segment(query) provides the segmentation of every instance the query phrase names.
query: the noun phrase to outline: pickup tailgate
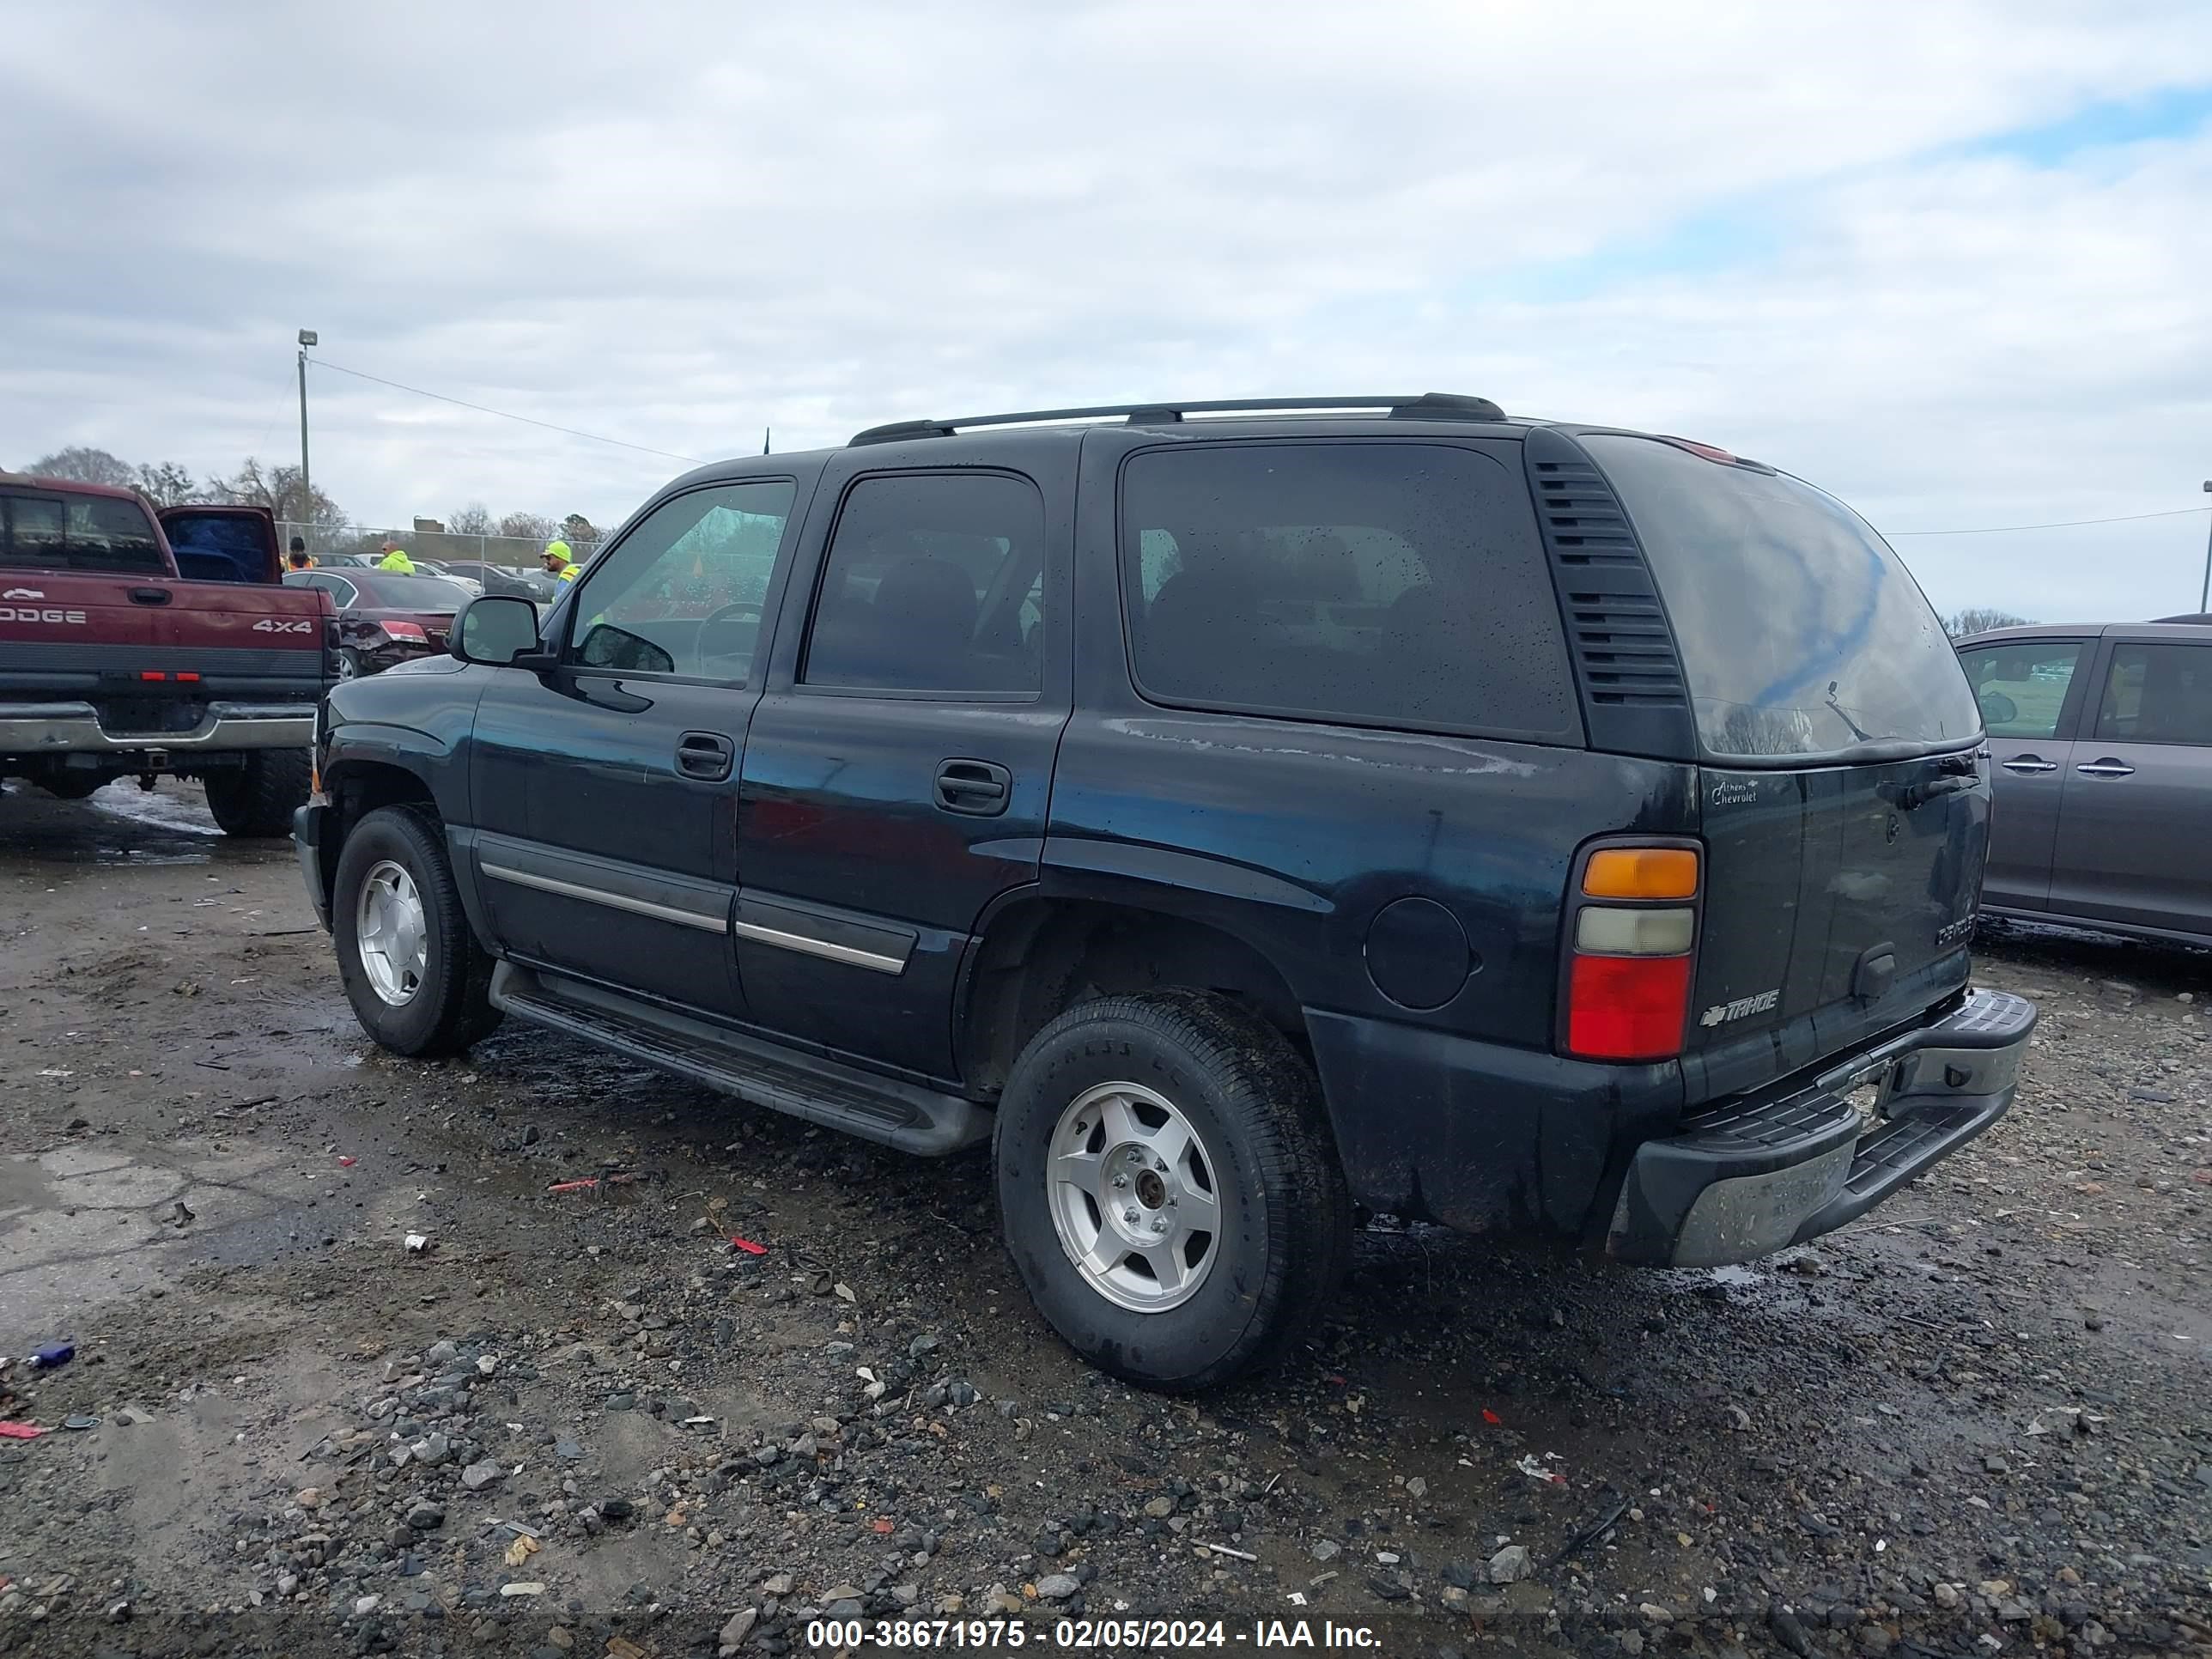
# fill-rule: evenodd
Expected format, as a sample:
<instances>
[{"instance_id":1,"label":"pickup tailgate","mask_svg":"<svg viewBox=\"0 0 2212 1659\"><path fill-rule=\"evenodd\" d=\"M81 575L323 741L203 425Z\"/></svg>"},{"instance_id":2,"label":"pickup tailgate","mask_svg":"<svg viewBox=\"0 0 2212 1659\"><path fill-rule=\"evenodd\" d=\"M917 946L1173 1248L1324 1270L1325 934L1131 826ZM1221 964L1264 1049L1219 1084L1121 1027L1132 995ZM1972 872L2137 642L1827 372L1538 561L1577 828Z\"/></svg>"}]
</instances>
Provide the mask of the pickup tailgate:
<instances>
[{"instance_id":1,"label":"pickup tailgate","mask_svg":"<svg viewBox=\"0 0 2212 1659\"><path fill-rule=\"evenodd\" d=\"M325 634L329 598L319 590L88 573L0 572L0 717L9 705L89 705L108 738L173 735L198 730L216 702L252 708L278 705L312 708L326 683Z\"/></svg>"},{"instance_id":2,"label":"pickup tailgate","mask_svg":"<svg viewBox=\"0 0 2212 1659\"><path fill-rule=\"evenodd\" d=\"M159 648L149 669L170 674L170 684L197 684L202 696L234 700L299 701L319 697L325 679L324 619L329 596L314 588L181 581L171 583L172 599L155 611L155 642Z\"/></svg>"},{"instance_id":3,"label":"pickup tailgate","mask_svg":"<svg viewBox=\"0 0 2212 1659\"><path fill-rule=\"evenodd\" d=\"M137 672L155 644L155 610L129 597L132 587L165 593L173 584L166 578L136 580L120 576L0 570L0 698L88 697L102 684L105 675Z\"/></svg>"}]
</instances>

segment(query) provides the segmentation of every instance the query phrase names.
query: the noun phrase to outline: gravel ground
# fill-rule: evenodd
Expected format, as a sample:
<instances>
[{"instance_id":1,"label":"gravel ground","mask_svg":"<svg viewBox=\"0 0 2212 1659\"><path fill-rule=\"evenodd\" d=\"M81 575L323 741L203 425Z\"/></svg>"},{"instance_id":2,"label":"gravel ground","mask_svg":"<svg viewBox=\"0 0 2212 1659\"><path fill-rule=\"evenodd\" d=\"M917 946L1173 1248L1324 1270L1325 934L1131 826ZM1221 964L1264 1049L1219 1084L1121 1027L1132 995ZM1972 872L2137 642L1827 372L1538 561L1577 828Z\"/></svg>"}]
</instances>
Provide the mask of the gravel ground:
<instances>
[{"instance_id":1,"label":"gravel ground","mask_svg":"<svg viewBox=\"0 0 2212 1659\"><path fill-rule=\"evenodd\" d=\"M1141 1395L1075 1364L1030 1310L996 1240L984 1163L920 1164L740 1108L528 1030L506 1029L460 1064L397 1063L360 1037L286 852L215 838L191 793L124 787L72 806L15 792L0 802L0 1352L73 1340L72 1364L0 1372L0 1417L51 1431L0 1446L0 1651L57 1655L614 1654L624 1659L803 1650L811 1619L1017 1620L1039 1640L1125 1615L1219 1622L1223 1648L1256 1647L1272 1621L1363 1628L1384 1654L2174 1654L2212 1646L2212 1097L2205 1067L2212 957L2046 933L1984 939L1980 975L2044 1006L2021 1103L1995 1131L1856 1227L1784 1259L1715 1273L1633 1272L1379 1222L1361 1236L1353 1279L1313 1340L1275 1373L1195 1403Z\"/></svg>"}]
</instances>

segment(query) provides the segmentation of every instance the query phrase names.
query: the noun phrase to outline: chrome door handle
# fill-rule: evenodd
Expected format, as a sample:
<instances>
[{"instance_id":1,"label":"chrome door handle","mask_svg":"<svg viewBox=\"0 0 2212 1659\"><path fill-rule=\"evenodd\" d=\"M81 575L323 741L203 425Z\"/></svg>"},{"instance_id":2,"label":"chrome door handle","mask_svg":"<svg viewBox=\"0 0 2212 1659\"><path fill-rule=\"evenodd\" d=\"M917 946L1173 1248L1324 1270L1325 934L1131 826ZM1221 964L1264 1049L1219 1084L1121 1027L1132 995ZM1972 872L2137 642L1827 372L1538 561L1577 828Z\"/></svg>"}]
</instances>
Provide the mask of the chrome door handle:
<instances>
[{"instance_id":1,"label":"chrome door handle","mask_svg":"<svg viewBox=\"0 0 2212 1659\"><path fill-rule=\"evenodd\" d=\"M2002 763L2002 769L2020 774L2039 774L2059 770L2058 763L2046 761L2033 757L2024 757Z\"/></svg>"},{"instance_id":2,"label":"chrome door handle","mask_svg":"<svg viewBox=\"0 0 2212 1659\"><path fill-rule=\"evenodd\" d=\"M2102 778L2118 778L2132 775L2136 769L2116 760L2105 759L2092 763L2077 765L2076 771L2083 775Z\"/></svg>"}]
</instances>

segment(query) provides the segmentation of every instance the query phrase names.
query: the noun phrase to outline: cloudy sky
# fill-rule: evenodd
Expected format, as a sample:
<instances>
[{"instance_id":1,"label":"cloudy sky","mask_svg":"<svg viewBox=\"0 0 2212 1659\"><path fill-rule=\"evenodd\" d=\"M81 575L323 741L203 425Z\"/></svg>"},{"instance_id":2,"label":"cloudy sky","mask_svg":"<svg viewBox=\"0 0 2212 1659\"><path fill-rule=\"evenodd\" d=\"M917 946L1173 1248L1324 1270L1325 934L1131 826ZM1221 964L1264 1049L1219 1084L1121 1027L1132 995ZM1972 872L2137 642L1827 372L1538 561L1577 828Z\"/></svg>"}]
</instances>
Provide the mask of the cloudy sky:
<instances>
[{"instance_id":1,"label":"cloudy sky","mask_svg":"<svg viewBox=\"0 0 2212 1659\"><path fill-rule=\"evenodd\" d=\"M1938 608L1992 603L2046 619L2145 616L2196 607L2212 473L2212 9L2199 1L1905 4L1266 3L623 4L71 4L12 11L0 91L0 465L78 442L209 471L297 455L293 334L314 326L330 363L666 453L592 443L313 369L313 476L362 524L443 514L469 501L616 521L687 459L830 442L884 419L1158 397L1447 389L1489 394L1511 410L1678 431L1804 473L1896 533L2166 513L2131 522L2004 535L1899 537Z\"/></svg>"}]
</instances>

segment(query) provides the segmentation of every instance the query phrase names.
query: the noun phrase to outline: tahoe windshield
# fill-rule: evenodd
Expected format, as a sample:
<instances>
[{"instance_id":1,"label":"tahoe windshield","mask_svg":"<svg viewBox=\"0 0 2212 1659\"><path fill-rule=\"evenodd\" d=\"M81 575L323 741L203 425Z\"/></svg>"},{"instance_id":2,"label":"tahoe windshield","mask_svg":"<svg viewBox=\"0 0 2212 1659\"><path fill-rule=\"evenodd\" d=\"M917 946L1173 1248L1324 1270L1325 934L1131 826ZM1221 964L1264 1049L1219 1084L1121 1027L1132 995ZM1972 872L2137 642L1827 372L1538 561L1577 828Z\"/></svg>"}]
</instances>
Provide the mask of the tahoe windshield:
<instances>
[{"instance_id":1,"label":"tahoe windshield","mask_svg":"<svg viewBox=\"0 0 2212 1659\"><path fill-rule=\"evenodd\" d=\"M1582 441L1617 491L1648 558L1680 650L1702 747L1711 758L1753 761L1842 757L1855 750L1923 750L1965 744L1980 734L1981 717L1954 651L1921 590L1894 552L1863 520L1836 499L1791 477L1707 459L1666 441L1622 434L1589 434Z\"/></svg>"}]
</instances>

